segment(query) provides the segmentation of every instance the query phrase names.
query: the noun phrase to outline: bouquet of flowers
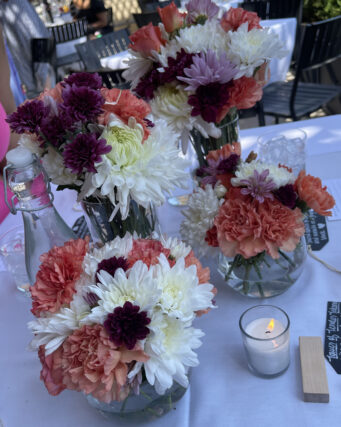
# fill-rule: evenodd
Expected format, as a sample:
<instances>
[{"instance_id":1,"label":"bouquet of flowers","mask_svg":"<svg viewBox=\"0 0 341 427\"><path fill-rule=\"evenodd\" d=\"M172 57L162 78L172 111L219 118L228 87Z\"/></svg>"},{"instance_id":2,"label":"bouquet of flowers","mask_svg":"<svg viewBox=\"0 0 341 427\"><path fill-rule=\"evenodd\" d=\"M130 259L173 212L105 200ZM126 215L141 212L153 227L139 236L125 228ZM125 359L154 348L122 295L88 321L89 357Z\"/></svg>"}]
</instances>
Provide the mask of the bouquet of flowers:
<instances>
[{"instance_id":1,"label":"bouquet of flowers","mask_svg":"<svg viewBox=\"0 0 341 427\"><path fill-rule=\"evenodd\" d=\"M199 254L203 255L216 250L229 260L223 269L227 281L234 278L236 268L243 269L243 276L239 284L243 286L244 293L248 293L248 280L253 272L255 282L263 279L262 271L267 272L266 267L273 260L288 273L287 279L291 282L290 273L295 267L295 259L290 256L298 246L305 231L304 214L309 208L321 215L331 215L330 210L336 202L321 184L321 180L302 171L296 177L289 168L283 165L266 164L256 160L256 156L253 152L245 162L241 160L240 144L226 144L221 149L209 152L207 159L207 165L196 170L196 174L200 185L190 197L187 208L183 213L185 218L181 226L181 232L185 242L197 249Z\"/></svg>"},{"instance_id":2,"label":"bouquet of flowers","mask_svg":"<svg viewBox=\"0 0 341 427\"><path fill-rule=\"evenodd\" d=\"M262 86L266 81L265 72L266 64L274 57L280 58L285 54L277 35L260 26L260 19L255 12L248 12L240 8L232 8L219 20L218 16L219 8L212 0L190 0L186 5L186 13L181 13L173 3L159 10L162 23L157 27L150 24L136 31L131 37L130 51L132 56L128 63L129 67L124 73L124 77L132 83L131 87L137 95L150 102L154 116L165 120L174 131L181 133L184 141L188 140L189 133L194 127L205 137L219 138L222 132L216 125L237 109L251 108L262 96Z\"/></svg>"},{"instance_id":3,"label":"bouquet of flowers","mask_svg":"<svg viewBox=\"0 0 341 427\"><path fill-rule=\"evenodd\" d=\"M208 268L203 268L190 247L175 238L147 239L134 238L128 233L122 238L118 237L100 248L89 249L88 239L70 240L61 247L55 247L41 256L41 263L34 285L30 288L32 299L32 313L37 317L28 324L34 336L30 346L37 351L42 365L41 378L50 394L56 395L65 389L80 391L103 402L122 401L130 394L138 394L141 383L146 382L153 386L158 394L164 394L175 381L184 387L188 386L188 369L199 364L195 351L201 344L202 331L193 327L193 319L214 307L215 288L209 283L210 273Z\"/></svg>"},{"instance_id":4,"label":"bouquet of flowers","mask_svg":"<svg viewBox=\"0 0 341 427\"><path fill-rule=\"evenodd\" d=\"M13 131L23 135L20 143L41 157L43 165L53 183L58 185L58 189L68 188L75 189L79 194L79 201L90 197L94 200L109 200L112 206L111 211L113 218L119 211L123 220L128 217L131 199L146 210L152 203L157 206L161 205L165 199L163 192L170 192L176 186L184 186L187 178L184 160L178 156L178 150L176 146L176 136L164 123L158 122L154 123L148 119L151 109L147 103L135 97L129 90L109 89L102 87L102 80L98 74L76 73L71 75L51 90L46 90L36 99L25 102L7 119Z\"/></svg>"}]
</instances>

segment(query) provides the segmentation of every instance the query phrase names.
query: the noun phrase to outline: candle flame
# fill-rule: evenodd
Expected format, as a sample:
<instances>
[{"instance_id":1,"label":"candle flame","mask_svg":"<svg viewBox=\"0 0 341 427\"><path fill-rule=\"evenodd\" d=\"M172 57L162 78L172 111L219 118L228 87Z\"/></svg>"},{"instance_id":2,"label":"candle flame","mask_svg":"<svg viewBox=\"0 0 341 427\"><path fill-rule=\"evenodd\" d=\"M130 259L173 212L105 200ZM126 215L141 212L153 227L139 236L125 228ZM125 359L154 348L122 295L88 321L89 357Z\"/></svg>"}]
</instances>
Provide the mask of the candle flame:
<instances>
[{"instance_id":1,"label":"candle flame","mask_svg":"<svg viewBox=\"0 0 341 427\"><path fill-rule=\"evenodd\" d=\"M271 319L268 325L267 326L267 331L265 332L272 332L274 328L274 319Z\"/></svg>"}]
</instances>

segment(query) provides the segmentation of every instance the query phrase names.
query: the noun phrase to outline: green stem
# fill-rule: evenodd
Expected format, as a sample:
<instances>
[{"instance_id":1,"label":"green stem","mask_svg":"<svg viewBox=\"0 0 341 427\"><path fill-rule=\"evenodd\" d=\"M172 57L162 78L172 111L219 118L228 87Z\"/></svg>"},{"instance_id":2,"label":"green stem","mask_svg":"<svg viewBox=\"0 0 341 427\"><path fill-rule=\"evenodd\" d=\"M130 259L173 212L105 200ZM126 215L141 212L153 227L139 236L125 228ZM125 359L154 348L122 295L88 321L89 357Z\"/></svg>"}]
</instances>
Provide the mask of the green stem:
<instances>
[{"instance_id":1,"label":"green stem","mask_svg":"<svg viewBox=\"0 0 341 427\"><path fill-rule=\"evenodd\" d=\"M256 282L256 285L260 294L261 297L264 298L264 293L263 288L260 282Z\"/></svg>"},{"instance_id":2,"label":"green stem","mask_svg":"<svg viewBox=\"0 0 341 427\"><path fill-rule=\"evenodd\" d=\"M246 296L248 294L250 285L248 280L251 268L251 266L250 264L246 264L245 269L245 274L242 285L243 285L243 292Z\"/></svg>"},{"instance_id":3,"label":"green stem","mask_svg":"<svg viewBox=\"0 0 341 427\"><path fill-rule=\"evenodd\" d=\"M124 400L120 409L120 413L123 413L125 410L126 404L130 394L130 392Z\"/></svg>"},{"instance_id":4,"label":"green stem","mask_svg":"<svg viewBox=\"0 0 341 427\"><path fill-rule=\"evenodd\" d=\"M295 263L282 251L279 249L278 251L281 256L293 267L295 267Z\"/></svg>"},{"instance_id":5,"label":"green stem","mask_svg":"<svg viewBox=\"0 0 341 427\"><path fill-rule=\"evenodd\" d=\"M168 401L170 409L174 408L173 407L172 401L172 397L171 392L168 397Z\"/></svg>"}]
</instances>

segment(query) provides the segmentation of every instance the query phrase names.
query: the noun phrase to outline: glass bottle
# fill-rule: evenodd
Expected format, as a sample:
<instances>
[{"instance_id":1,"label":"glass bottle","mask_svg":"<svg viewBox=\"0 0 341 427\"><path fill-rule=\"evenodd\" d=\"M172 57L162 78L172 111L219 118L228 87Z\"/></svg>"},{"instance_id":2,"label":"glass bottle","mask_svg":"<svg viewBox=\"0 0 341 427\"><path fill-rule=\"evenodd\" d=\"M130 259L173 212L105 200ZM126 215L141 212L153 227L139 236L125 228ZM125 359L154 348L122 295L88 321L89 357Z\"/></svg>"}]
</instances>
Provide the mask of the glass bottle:
<instances>
[{"instance_id":1,"label":"glass bottle","mask_svg":"<svg viewBox=\"0 0 341 427\"><path fill-rule=\"evenodd\" d=\"M7 161L7 165L4 170L5 200L12 214L22 211L25 236L25 259L26 267L30 283L33 286L40 263L39 259L42 254L48 251L54 246L60 246L70 239L75 238L75 234L65 223L56 210L53 204L54 197L51 191L48 177L38 158L24 147L17 147L7 153L6 157ZM14 194L10 201L7 198L7 185ZM17 205L13 204L16 198L18 201Z\"/></svg>"}]
</instances>

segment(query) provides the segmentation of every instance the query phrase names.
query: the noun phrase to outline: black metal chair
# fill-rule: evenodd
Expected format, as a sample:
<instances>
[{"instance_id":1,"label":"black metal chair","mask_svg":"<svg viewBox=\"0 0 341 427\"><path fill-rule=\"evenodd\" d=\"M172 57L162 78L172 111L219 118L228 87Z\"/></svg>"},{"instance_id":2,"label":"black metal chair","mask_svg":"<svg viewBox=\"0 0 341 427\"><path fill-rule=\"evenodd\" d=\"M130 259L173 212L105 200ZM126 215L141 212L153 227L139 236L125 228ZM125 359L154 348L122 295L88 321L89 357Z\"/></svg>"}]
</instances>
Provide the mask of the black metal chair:
<instances>
[{"instance_id":1,"label":"black metal chair","mask_svg":"<svg viewBox=\"0 0 341 427\"><path fill-rule=\"evenodd\" d=\"M302 25L302 36L297 63L296 75L294 81L284 82L275 82L265 87L262 101L264 114L274 116L277 124L280 117L293 119L294 121L308 116L313 112L324 106L337 95L341 93L341 85L326 85L315 83L309 83L301 81L303 74L318 70L322 67L335 61L341 57L341 16L316 23Z\"/></svg>"},{"instance_id":2,"label":"black metal chair","mask_svg":"<svg viewBox=\"0 0 341 427\"><path fill-rule=\"evenodd\" d=\"M263 19L277 19L291 17L296 17L299 24L302 20L303 0L246 0L248 1L239 4L239 6L246 10L255 12Z\"/></svg>"},{"instance_id":3,"label":"black metal chair","mask_svg":"<svg viewBox=\"0 0 341 427\"><path fill-rule=\"evenodd\" d=\"M129 84L123 79L122 74L123 70L118 70L104 69L101 65L100 59L113 55L128 49L130 42L129 37L129 33L127 29L123 29L118 31L106 34L100 38L88 41L84 43L76 45L76 49L80 58L84 65L86 71L93 72L97 72L102 76L104 84L108 87L115 85L121 87L128 88Z\"/></svg>"},{"instance_id":4,"label":"black metal chair","mask_svg":"<svg viewBox=\"0 0 341 427\"><path fill-rule=\"evenodd\" d=\"M162 8L168 5L173 1L174 1L175 5L180 8L181 6L181 0L168 0L164 1L152 0L138 0L138 3L142 13L154 12L157 11L157 8L160 7Z\"/></svg>"},{"instance_id":5,"label":"black metal chair","mask_svg":"<svg viewBox=\"0 0 341 427\"><path fill-rule=\"evenodd\" d=\"M138 27L140 28L147 25L151 22L154 26L157 26L161 21L161 19L157 11L152 11L154 12L148 12L139 14L135 13L133 13L133 17Z\"/></svg>"}]
</instances>

